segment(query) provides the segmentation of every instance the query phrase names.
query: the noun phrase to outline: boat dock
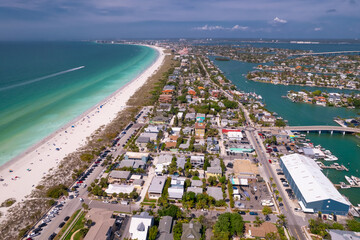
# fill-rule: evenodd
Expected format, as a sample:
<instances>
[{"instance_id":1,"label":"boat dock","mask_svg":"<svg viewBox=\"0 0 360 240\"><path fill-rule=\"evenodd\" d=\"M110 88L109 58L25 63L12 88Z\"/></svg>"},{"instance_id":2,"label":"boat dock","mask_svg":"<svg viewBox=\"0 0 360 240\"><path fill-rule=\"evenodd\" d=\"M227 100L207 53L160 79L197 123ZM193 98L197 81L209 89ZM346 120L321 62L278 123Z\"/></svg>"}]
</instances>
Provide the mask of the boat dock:
<instances>
[{"instance_id":1,"label":"boat dock","mask_svg":"<svg viewBox=\"0 0 360 240\"><path fill-rule=\"evenodd\" d=\"M348 171L350 170L343 165L333 164L332 164L328 166L324 164L321 162L317 162L321 169L334 169L340 171Z\"/></svg>"},{"instance_id":2,"label":"boat dock","mask_svg":"<svg viewBox=\"0 0 360 240\"><path fill-rule=\"evenodd\" d=\"M360 185L346 185L346 188L360 188ZM341 188L341 184L335 184L333 185L337 188Z\"/></svg>"}]
</instances>

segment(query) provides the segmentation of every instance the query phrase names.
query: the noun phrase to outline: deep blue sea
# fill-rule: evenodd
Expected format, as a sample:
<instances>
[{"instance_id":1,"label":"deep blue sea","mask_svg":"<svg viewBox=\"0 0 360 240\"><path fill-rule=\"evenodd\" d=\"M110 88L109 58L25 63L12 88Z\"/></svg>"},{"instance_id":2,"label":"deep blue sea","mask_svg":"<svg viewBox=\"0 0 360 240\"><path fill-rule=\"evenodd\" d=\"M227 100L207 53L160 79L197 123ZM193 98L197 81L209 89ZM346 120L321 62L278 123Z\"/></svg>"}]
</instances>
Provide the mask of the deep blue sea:
<instances>
[{"instance_id":1,"label":"deep blue sea","mask_svg":"<svg viewBox=\"0 0 360 240\"><path fill-rule=\"evenodd\" d=\"M133 79L151 65L157 56L157 51L147 47L131 45L99 44L87 42L0 42L0 153L0 165L8 161L71 121Z\"/></svg>"},{"instance_id":2,"label":"deep blue sea","mask_svg":"<svg viewBox=\"0 0 360 240\"><path fill-rule=\"evenodd\" d=\"M327 88L318 88L302 86L295 86L275 85L247 80L245 76L249 71L253 71L256 64L234 61L216 61L214 56L209 58L224 72L225 76L229 79L241 90L248 92L255 92L263 97L263 100L269 110L277 113L288 121L289 125L338 125L332 120L336 117L350 118L358 115L360 111L356 109L325 107L302 103L294 103L285 98L280 97L287 94L287 91L292 90L298 91L302 89L306 89L312 91L318 89L329 92L352 92L348 90L342 90ZM325 133L320 134L312 133L307 137L316 145L320 144L339 158L338 163L343 164L349 168L349 172L331 170L331 169L323 171L333 183L346 182L344 175L360 177L360 139L350 135L336 134L332 135ZM252 43L251 45L258 47L266 47L311 50L315 52L342 51L360 51L360 44L300 44L280 43L276 44L264 43ZM360 188L352 188L350 189L341 189L340 192L346 195L355 206L360 202Z\"/></svg>"}]
</instances>

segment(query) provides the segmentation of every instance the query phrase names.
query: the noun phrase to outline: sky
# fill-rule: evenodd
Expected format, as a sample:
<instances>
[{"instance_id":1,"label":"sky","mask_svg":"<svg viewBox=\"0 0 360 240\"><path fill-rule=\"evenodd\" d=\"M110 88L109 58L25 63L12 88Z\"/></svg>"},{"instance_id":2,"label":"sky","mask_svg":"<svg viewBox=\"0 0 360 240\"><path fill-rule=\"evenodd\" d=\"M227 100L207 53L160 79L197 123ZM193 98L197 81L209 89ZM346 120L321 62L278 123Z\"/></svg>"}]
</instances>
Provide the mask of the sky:
<instances>
[{"instance_id":1,"label":"sky","mask_svg":"<svg viewBox=\"0 0 360 240\"><path fill-rule=\"evenodd\" d=\"M253 38L322 39L332 38L339 39L360 39L360 0L201 0L0 0L0 40L67 40L146 38Z\"/></svg>"}]
</instances>

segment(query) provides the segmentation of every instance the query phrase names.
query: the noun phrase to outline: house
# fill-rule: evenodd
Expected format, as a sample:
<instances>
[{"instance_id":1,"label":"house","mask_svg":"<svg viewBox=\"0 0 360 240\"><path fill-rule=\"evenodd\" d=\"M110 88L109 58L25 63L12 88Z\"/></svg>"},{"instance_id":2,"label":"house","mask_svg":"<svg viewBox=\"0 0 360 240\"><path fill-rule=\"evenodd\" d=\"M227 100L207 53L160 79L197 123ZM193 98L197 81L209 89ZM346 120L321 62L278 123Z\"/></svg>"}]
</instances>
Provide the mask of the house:
<instances>
[{"instance_id":1,"label":"house","mask_svg":"<svg viewBox=\"0 0 360 240\"><path fill-rule=\"evenodd\" d=\"M205 129L206 127L204 123L197 123L199 122L195 123L195 136L198 138L204 138L205 134Z\"/></svg>"},{"instance_id":2,"label":"house","mask_svg":"<svg viewBox=\"0 0 360 240\"><path fill-rule=\"evenodd\" d=\"M148 127L144 129L144 132L151 133L159 133L160 129L161 131L161 126L149 125Z\"/></svg>"},{"instance_id":3,"label":"house","mask_svg":"<svg viewBox=\"0 0 360 240\"><path fill-rule=\"evenodd\" d=\"M192 121L196 119L196 114L194 113L187 113L185 116L185 120Z\"/></svg>"},{"instance_id":4,"label":"house","mask_svg":"<svg viewBox=\"0 0 360 240\"><path fill-rule=\"evenodd\" d=\"M136 169L140 168L145 169L146 163L141 160L124 160L120 161L120 162L118 166L118 168L122 169L123 168L131 168Z\"/></svg>"},{"instance_id":5,"label":"house","mask_svg":"<svg viewBox=\"0 0 360 240\"><path fill-rule=\"evenodd\" d=\"M150 138L148 137L139 136L136 140L135 142L138 147L141 148L146 148L147 144L150 142Z\"/></svg>"},{"instance_id":6,"label":"house","mask_svg":"<svg viewBox=\"0 0 360 240\"><path fill-rule=\"evenodd\" d=\"M258 227L257 227L254 225L249 223L245 223L245 236L248 238L265 238L266 234L271 233L277 233L278 231L276 226L272 223L268 222L264 222Z\"/></svg>"},{"instance_id":7,"label":"house","mask_svg":"<svg viewBox=\"0 0 360 240\"><path fill-rule=\"evenodd\" d=\"M173 85L168 85L164 86L164 87L162 91L163 94L172 94L175 90L175 86Z\"/></svg>"},{"instance_id":8,"label":"house","mask_svg":"<svg viewBox=\"0 0 360 240\"><path fill-rule=\"evenodd\" d=\"M203 186L203 182L200 180L195 180L191 179L191 186L194 187L202 187Z\"/></svg>"},{"instance_id":9,"label":"house","mask_svg":"<svg viewBox=\"0 0 360 240\"><path fill-rule=\"evenodd\" d=\"M167 179L165 176L155 176L152 180L150 185L148 191L149 198L156 199L158 199L161 195Z\"/></svg>"},{"instance_id":10,"label":"house","mask_svg":"<svg viewBox=\"0 0 360 240\"><path fill-rule=\"evenodd\" d=\"M177 166L178 170L179 168L184 169L186 161L186 158L183 156L181 156L177 158Z\"/></svg>"},{"instance_id":11,"label":"house","mask_svg":"<svg viewBox=\"0 0 360 240\"><path fill-rule=\"evenodd\" d=\"M217 98L221 96L221 92L218 90L211 90L211 95L212 97Z\"/></svg>"},{"instance_id":12,"label":"house","mask_svg":"<svg viewBox=\"0 0 360 240\"><path fill-rule=\"evenodd\" d=\"M190 162L194 168L202 168L204 163L204 156L202 155L198 156L191 156L190 158Z\"/></svg>"},{"instance_id":13,"label":"house","mask_svg":"<svg viewBox=\"0 0 360 240\"><path fill-rule=\"evenodd\" d=\"M203 193L203 189L200 187L188 187L187 190L187 192L194 192L196 194L202 194Z\"/></svg>"},{"instance_id":14,"label":"house","mask_svg":"<svg viewBox=\"0 0 360 240\"><path fill-rule=\"evenodd\" d=\"M328 231L330 235L332 240L360 240L360 233L358 232L347 231L339 230L329 229L331 230L326 230Z\"/></svg>"},{"instance_id":15,"label":"house","mask_svg":"<svg viewBox=\"0 0 360 240\"><path fill-rule=\"evenodd\" d=\"M219 177L223 176L222 175L222 168L219 166L216 166L212 167L208 167L205 173L206 174L206 178L208 178L212 176Z\"/></svg>"},{"instance_id":16,"label":"house","mask_svg":"<svg viewBox=\"0 0 360 240\"><path fill-rule=\"evenodd\" d=\"M130 152L127 152L124 157L125 157L125 160L140 160L144 162L145 164L148 161L149 157L149 153Z\"/></svg>"},{"instance_id":17,"label":"house","mask_svg":"<svg viewBox=\"0 0 360 240\"><path fill-rule=\"evenodd\" d=\"M197 113L196 116L196 121L200 123L204 122L206 117L206 115L202 113Z\"/></svg>"},{"instance_id":18,"label":"house","mask_svg":"<svg viewBox=\"0 0 360 240\"><path fill-rule=\"evenodd\" d=\"M113 183L119 183L126 182L130 179L131 173L130 171L124 171L112 170L109 175L108 182L112 184Z\"/></svg>"},{"instance_id":19,"label":"house","mask_svg":"<svg viewBox=\"0 0 360 240\"><path fill-rule=\"evenodd\" d=\"M110 195L114 193L119 194L120 192L123 193L129 194L134 191L134 186L132 185L125 185L113 184L109 184L108 188L104 191L109 195Z\"/></svg>"},{"instance_id":20,"label":"house","mask_svg":"<svg viewBox=\"0 0 360 240\"><path fill-rule=\"evenodd\" d=\"M161 103L171 103L172 101L172 95L168 94L162 94L159 96L159 100L157 100Z\"/></svg>"},{"instance_id":21,"label":"house","mask_svg":"<svg viewBox=\"0 0 360 240\"><path fill-rule=\"evenodd\" d=\"M147 240L148 233L149 229L153 224L154 219L152 215L151 217L148 212L142 212L138 215L136 215L132 216L130 225L129 229L130 237L131 239L146 240Z\"/></svg>"},{"instance_id":22,"label":"house","mask_svg":"<svg viewBox=\"0 0 360 240\"><path fill-rule=\"evenodd\" d=\"M172 176L171 182L171 186L168 189L168 194L169 194L168 198L171 199L176 199L174 200L180 199L182 198L184 191L184 186L186 178L184 177L182 177Z\"/></svg>"},{"instance_id":23,"label":"house","mask_svg":"<svg viewBox=\"0 0 360 240\"><path fill-rule=\"evenodd\" d=\"M191 221L190 223L183 223L182 228L183 226L183 231L182 233L181 240L199 240L201 237L201 231L202 225L198 222Z\"/></svg>"},{"instance_id":24,"label":"house","mask_svg":"<svg viewBox=\"0 0 360 240\"><path fill-rule=\"evenodd\" d=\"M169 141L165 142L165 145L166 149L176 148L177 144L177 142L173 141Z\"/></svg>"},{"instance_id":25,"label":"house","mask_svg":"<svg viewBox=\"0 0 360 240\"><path fill-rule=\"evenodd\" d=\"M144 132L140 134L139 137L149 138L150 141L156 141L157 139L158 133L154 132Z\"/></svg>"},{"instance_id":26,"label":"house","mask_svg":"<svg viewBox=\"0 0 360 240\"><path fill-rule=\"evenodd\" d=\"M195 96L196 95L196 91L191 88L188 89L188 94L193 95L191 96Z\"/></svg>"},{"instance_id":27,"label":"house","mask_svg":"<svg viewBox=\"0 0 360 240\"><path fill-rule=\"evenodd\" d=\"M219 200L223 200L223 193L221 188L217 187L208 187L207 190L207 194L212 197L217 201Z\"/></svg>"},{"instance_id":28,"label":"house","mask_svg":"<svg viewBox=\"0 0 360 240\"><path fill-rule=\"evenodd\" d=\"M159 236L158 240L169 240L173 239L172 229L173 225L173 218L170 216L165 216L161 218L159 222L158 233L159 231Z\"/></svg>"},{"instance_id":29,"label":"house","mask_svg":"<svg viewBox=\"0 0 360 240\"><path fill-rule=\"evenodd\" d=\"M170 164L172 160L172 155L167 154L163 154L157 157L157 163L155 167L155 173L159 175L161 175L164 169L165 171Z\"/></svg>"}]
</instances>

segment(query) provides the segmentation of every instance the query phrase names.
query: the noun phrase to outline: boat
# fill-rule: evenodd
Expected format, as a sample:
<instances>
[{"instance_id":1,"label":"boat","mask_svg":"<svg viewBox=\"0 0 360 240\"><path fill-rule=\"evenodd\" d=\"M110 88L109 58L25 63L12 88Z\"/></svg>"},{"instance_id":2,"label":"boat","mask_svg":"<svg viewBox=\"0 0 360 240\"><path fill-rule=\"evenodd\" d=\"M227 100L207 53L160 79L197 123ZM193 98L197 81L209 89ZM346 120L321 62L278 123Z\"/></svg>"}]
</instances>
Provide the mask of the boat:
<instances>
[{"instance_id":1,"label":"boat","mask_svg":"<svg viewBox=\"0 0 360 240\"><path fill-rule=\"evenodd\" d=\"M345 175L345 179L348 181L351 186L355 186L355 182L349 177Z\"/></svg>"},{"instance_id":2,"label":"boat","mask_svg":"<svg viewBox=\"0 0 360 240\"><path fill-rule=\"evenodd\" d=\"M324 159L326 161L337 161L338 159L336 156L332 155L326 155Z\"/></svg>"},{"instance_id":3,"label":"boat","mask_svg":"<svg viewBox=\"0 0 360 240\"><path fill-rule=\"evenodd\" d=\"M343 190L344 189L350 188L350 186L345 184L344 182L340 182L340 186Z\"/></svg>"},{"instance_id":4,"label":"boat","mask_svg":"<svg viewBox=\"0 0 360 240\"><path fill-rule=\"evenodd\" d=\"M351 178L354 182L356 185L360 185L360 178L353 176L351 176Z\"/></svg>"}]
</instances>

